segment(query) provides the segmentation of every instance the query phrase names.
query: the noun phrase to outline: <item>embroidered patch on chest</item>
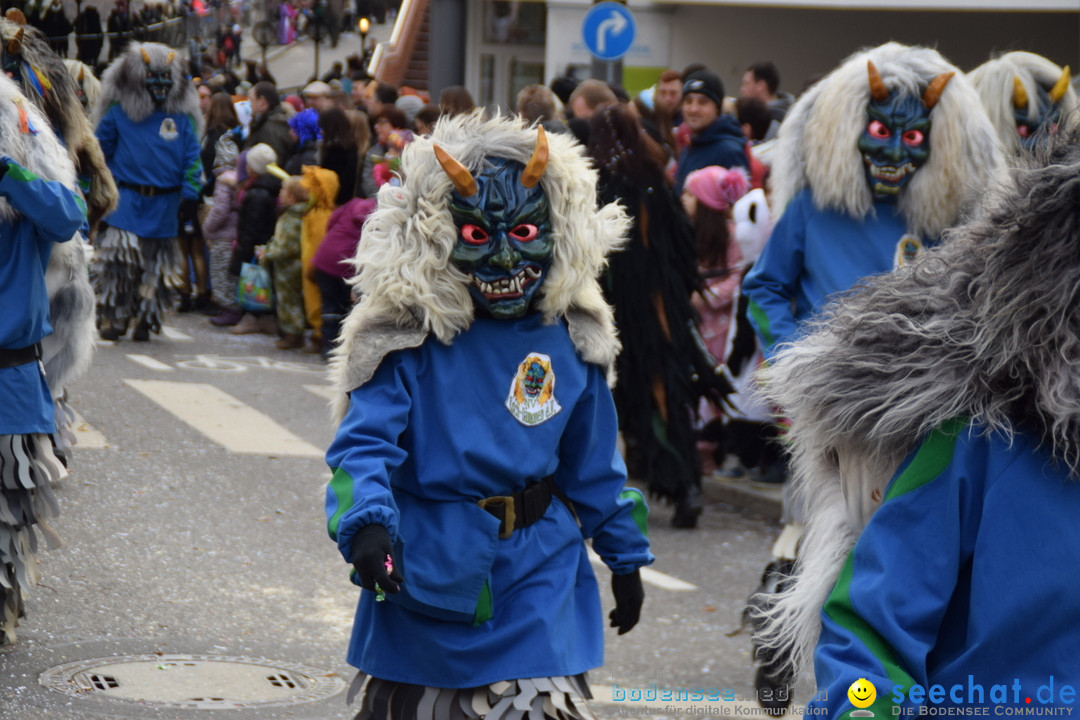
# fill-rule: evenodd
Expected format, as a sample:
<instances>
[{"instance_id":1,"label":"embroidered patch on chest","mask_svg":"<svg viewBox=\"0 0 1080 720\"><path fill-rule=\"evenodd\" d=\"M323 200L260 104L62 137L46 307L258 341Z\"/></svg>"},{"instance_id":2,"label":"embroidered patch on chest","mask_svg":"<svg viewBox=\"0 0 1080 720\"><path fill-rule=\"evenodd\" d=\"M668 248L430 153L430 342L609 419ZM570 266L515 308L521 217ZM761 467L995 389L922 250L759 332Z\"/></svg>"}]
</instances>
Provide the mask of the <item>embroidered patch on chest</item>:
<instances>
[{"instance_id":1,"label":"embroidered patch on chest","mask_svg":"<svg viewBox=\"0 0 1080 720\"><path fill-rule=\"evenodd\" d=\"M179 133L174 119L168 117L163 120L159 129L159 136L167 141L174 141L179 135Z\"/></svg>"},{"instance_id":2,"label":"embroidered patch on chest","mask_svg":"<svg viewBox=\"0 0 1080 720\"><path fill-rule=\"evenodd\" d=\"M923 244L919 238L910 234L904 234L897 243L894 270L911 264L920 256L923 250Z\"/></svg>"},{"instance_id":3,"label":"embroidered patch on chest","mask_svg":"<svg viewBox=\"0 0 1080 720\"><path fill-rule=\"evenodd\" d=\"M528 426L535 426L549 420L563 409L554 397L555 378L550 357L540 353L530 353L519 365L511 386L505 405L512 415L522 424Z\"/></svg>"}]
</instances>

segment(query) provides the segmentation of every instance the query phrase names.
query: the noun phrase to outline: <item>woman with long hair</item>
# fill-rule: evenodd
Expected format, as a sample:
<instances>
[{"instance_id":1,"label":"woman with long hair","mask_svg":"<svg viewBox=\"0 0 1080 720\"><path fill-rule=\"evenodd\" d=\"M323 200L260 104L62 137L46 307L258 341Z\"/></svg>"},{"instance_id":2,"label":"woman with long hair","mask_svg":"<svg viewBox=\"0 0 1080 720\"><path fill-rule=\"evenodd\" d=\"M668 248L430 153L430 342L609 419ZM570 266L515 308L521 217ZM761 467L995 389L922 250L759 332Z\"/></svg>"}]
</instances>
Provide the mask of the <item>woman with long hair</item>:
<instances>
[{"instance_id":1,"label":"woman with long hair","mask_svg":"<svg viewBox=\"0 0 1080 720\"><path fill-rule=\"evenodd\" d=\"M178 312L187 312L194 310L213 316L220 313L222 307L211 297L207 247L202 230L200 217L181 218L178 238L182 275ZM219 152L228 157L235 159L238 151L236 139L232 131L240 125L238 117L229 95L219 91L211 96L205 112L205 130L202 140L200 154L205 180L202 190L203 198L213 198L216 176L213 171Z\"/></svg>"},{"instance_id":2,"label":"woman with long hair","mask_svg":"<svg viewBox=\"0 0 1080 720\"><path fill-rule=\"evenodd\" d=\"M191 257L195 264L197 279L204 248L209 261L209 277L214 296L210 302L221 325L234 324L243 315L235 299L235 285L228 272L233 243L236 237L236 205L235 201L236 163L239 151L241 125L230 95L224 92L216 92L211 96L206 115L206 131L203 141L202 157L204 173L207 178L203 193L211 199L205 214L201 216L197 252L193 251ZM200 294L195 300L196 308L202 303ZM224 174L226 187L218 188ZM205 262L202 271L206 273Z\"/></svg>"},{"instance_id":3,"label":"woman with long hair","mask_svg":"<svg viewBox=\"0 0 1080 720\"><path fill-rule=\"evenodd\" d=\"M343 204L354 197L359 165L357 142L355 128L344 110L337 106L331 106L319 112L319 127L322 132L322 144L319 156L319 166L337 173L339 185L334 201L334 207Z\"/></svg>"},{"instance_id":4,"label":"woman with long hair","mask_svg":"<svg viewBox=\"0 0 1080 720\"><path fill-rule=\"evenodd\" d=\"M694 240L688 219L642 137L642 128L631 111L621 103L601 107L592 117L587 151L600 174L599 191L601 205L617 201L625 207L633 222L626 249L612 255L606 280L608 299L613 306L623 348L616 363L619 381L613 392L627 451L630 473L646 480L650 493L674 503L673 527L694 528L701 510L700 483L692 415L697 395L690 372L697 358L690 297L697 284Z\"/></svg>"}]
</instances>

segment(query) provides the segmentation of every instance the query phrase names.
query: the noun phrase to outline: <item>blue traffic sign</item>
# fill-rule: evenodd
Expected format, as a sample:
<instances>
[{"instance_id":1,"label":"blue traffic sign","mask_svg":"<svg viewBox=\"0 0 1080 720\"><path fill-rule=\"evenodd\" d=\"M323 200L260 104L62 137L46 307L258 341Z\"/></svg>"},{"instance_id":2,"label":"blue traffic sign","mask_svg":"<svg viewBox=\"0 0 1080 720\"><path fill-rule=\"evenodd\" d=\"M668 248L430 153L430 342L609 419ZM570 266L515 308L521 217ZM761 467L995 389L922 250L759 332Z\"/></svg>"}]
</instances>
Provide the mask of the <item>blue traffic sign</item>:
<instances>
[{"instance_id":1,"label":"blue traffic sign","mask_svg":"<svg viewBox=\"0 0 1080 720\"><path fill-rule=\"evenodd\" d=\"M585 16L582 28L584 41L591 54L602 60L618 60L631 48L636 32L636 25L633 15L627 7L617 2L607 1L592 6Z\"/></svg>"}]
</instances>

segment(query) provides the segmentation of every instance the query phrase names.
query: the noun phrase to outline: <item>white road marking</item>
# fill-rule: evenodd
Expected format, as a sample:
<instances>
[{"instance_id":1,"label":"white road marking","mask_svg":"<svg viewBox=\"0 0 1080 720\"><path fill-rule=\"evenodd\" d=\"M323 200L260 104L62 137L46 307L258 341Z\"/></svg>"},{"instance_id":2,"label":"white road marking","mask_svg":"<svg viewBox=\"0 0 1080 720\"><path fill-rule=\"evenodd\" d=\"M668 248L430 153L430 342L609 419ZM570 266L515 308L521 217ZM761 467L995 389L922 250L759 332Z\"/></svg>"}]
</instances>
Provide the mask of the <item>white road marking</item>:
<instances>
[{"instance_id":1,"label":"white road marking","mask_svg":"<svg viewBox=\"0 0 1080 720\"><path fill-rule=\"evenodd\" d=\"M170 340L182 342L190 342L194 340L193 337L175 328L167 326L162 326L161 330L161 334Z\"/></svg>"},{"instance_id":2,"label":"white road marking","mask_svg":"<svg viewBox=\"0 0 1080 720\"><path fill-rule=\"evenodd\" d=\"M74 416L74 420L71 428L77 440L76 447L79 449L87 448L92 449L105 449L111 447L102 433L88 423L78 412L73 410Z\"/></svg>"},{"instance_id":3,"label":"white road marking","mask_svg":"<svg viewBox=\"0 0 1080 720\"><path fill-rule=\"evenodd\" d=\"M303 388L313 394L327 400L331 400L335 393L334 389L330 386L326 385L303 385Z\"/></svg>"},{"instance_id":4,"label":"white road marking","mask_svg":"<svg viewBox=\"0 0 1080 720\"><path fill-rule=\"evenodd\" d=\"M231 452L275 456L289 456L323 458L326 452L301 439L264 414L210 384L128 379L124 382L161 406L195 429Z\"/></svg>"},{"instance_id":5,"label":"white road marking","mask_svg":"<svg viewBox=\"0 0 1080 720\"><path fill-rule=\"evenodd\" d=\"M681 592L698 590L698 587L672 576L660 572L647 567L642 567L640 571L642 582L665 590ZM602 560L590 547L589 553L590 561L595 565L606 568Z\"/></svg>"},{"instance_id":6,"label":"white road marking","mask_svg":"<svg viewBox=\"0 0 1080 720\"><path fill-rule=\"evenodd\" d=\"M168 371L173 371L173 368L169 365L149 356L140 354L128 354L127 358L132 361L145 367L153 370L165 372Z\"/></svg>"}]
</instances>

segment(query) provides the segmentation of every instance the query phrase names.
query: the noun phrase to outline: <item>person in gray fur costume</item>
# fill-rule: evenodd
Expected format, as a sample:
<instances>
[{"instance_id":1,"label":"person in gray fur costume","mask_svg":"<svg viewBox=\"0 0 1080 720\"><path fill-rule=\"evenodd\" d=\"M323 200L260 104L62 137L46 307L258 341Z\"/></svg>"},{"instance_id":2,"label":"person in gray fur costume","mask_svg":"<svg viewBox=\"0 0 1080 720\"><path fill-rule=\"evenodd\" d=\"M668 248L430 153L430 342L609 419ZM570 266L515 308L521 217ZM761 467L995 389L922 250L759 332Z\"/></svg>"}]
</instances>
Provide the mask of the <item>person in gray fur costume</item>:
<instances>
[{"instance_id":1,"label":"person in gray fur costume","mask_svg":"<svg viewBox=\"0 0 1080 720\"><path fill-rule=\"evenodd\" d=\"M1075 130L1026 158L986 190L982 208L973 219L947 232L942 244L913 265L863 284L832 303L802 339L781 349L761 379L768 396L792 420L790 439L794 482L809 511L793 583L776 598L757 640L789 657L791 673L808 668L812 657L829 716L853 709L845 690L859 678L873 684L877 697L867 710L883 717L921 713L920 704L1026 706L1038 685L1080 677L1072 630L1080 620L1072 562L1080 556L1080 387L1075 369L1080 361L1080 148ZM937 700L911 691L915 686L944 688ZM1072 704L1051 692L1038 703ZM976 697L968 688L973 680L982 687Z\"/></svg>"},{"instance_id":2,"label":"person in gray fur costume","mask_svg":"<svg viewBox=\"0 0 1080 720\"><path fill-rule=\"evenodd\" d=\"M117 189L87 115L79 82L62 60L53 53L46 38L37 30L26 25L21 13L10 10L0 22L0 49L4 68L19 85L23 94L45 114L54 132L60 137L75 168L87 207L88 229L81 242L65 243L56 247L51 254L46 279L53 332L42 340L43 360L55 406L57 431L53 438L58 456L66 463L75 438L70 428L75 416L66 401L68 387L90 366L95 340L95 309L94 292L87 273L89 258L87 242L94 235L99 220L117 206ZM96 82L91 73L86 82Z\"/></svg>"},{"instance_id":3,"label":"person in gray fur costume","mask_svg":"<svg viewBox=\"0 0 1080 720\"><path fill-rule=\"evenodd\" d=\"M201 185L200 138L203 120L195 89L184 73L184 59L180 53L158 43L132 43L104 74L100 97L93 113L98 139L121 193L118 208L105 218L108 227L99 235L91 274L97 290L99 333L103 340L118 340L133 322L132 340L148 341L152 332L160 332L163 316L170 301L170 290L179 285L178 219L194 219Z\"/></svg>"},{"instance_id":4,"label":"person in gray fur costume","mask_svg":"<svg viewBox=\"0 0 1080 720\"><path fill-rule=\"evenodd\" d=\"M46 276L50 255L57 249L82 243L79 234L86 221L86 208L79 193L73 164L44 116L6 76L0 78L0 275L0 307L5 308L0 318L0 644L13 643L23 595L36 580L39 533L53 546L57 538L44 522L59 512L50 486L67 474L54 453L50 436L56 429L56 415L43 365L43 340L52 332Z\"/></svg>"}]
</instances>

